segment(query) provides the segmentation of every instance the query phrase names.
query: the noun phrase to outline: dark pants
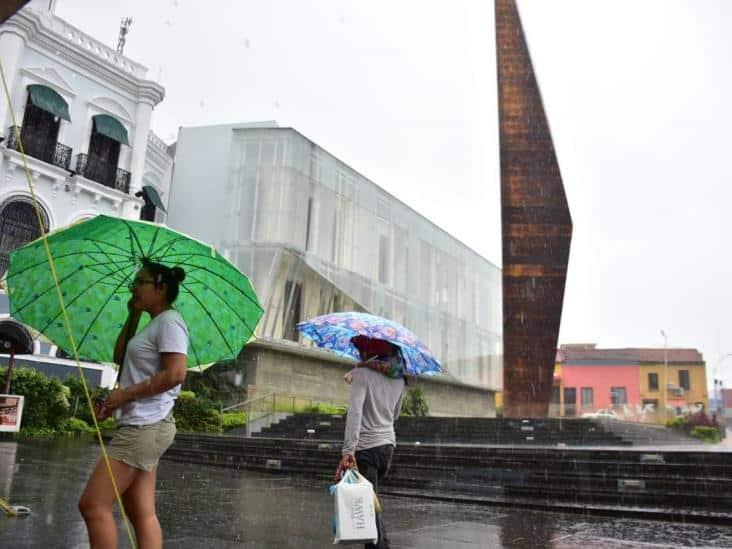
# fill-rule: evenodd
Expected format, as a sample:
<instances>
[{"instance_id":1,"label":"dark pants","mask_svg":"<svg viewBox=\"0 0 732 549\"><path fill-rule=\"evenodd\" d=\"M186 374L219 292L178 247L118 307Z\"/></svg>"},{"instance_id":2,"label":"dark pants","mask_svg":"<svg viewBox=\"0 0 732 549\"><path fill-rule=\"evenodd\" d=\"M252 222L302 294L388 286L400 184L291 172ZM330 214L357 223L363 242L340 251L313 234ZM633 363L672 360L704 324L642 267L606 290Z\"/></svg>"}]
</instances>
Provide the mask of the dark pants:
<instances>
[{"instance_id":1,"label":"dark pants","mask_svg":"<svg viewBox=\"0 0 732 549\"><path fill-rule=\"evenodd\" d=\"M372 483L375 492L378 494L378 482L382 480L388 473L393 454L394 448L391 444L381 446L355 452L355 456L359 472ZM382 518L381 513L376 513L376 521L378 536L378 540L376 545L370 543L365 545L365 549L389 549L390 545L387 537Z\"/></svg>"}]
</instances>

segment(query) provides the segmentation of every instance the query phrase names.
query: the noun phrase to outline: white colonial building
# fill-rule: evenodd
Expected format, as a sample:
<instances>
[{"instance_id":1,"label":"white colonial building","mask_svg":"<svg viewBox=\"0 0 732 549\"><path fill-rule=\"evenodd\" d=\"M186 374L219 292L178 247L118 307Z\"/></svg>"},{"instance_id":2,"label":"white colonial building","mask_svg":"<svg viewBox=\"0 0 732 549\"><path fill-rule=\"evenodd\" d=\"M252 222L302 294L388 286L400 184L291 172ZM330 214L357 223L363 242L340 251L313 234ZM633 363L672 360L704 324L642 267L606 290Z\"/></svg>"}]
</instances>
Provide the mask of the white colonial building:
<instances>
[{"instance_id":1,"label":"white colonial building","mask_svg":"<svg viewBox=\"0 0 732 549\"><path fill-rule=\"evenodd\" d=\"M164 222L173 162L168 146L150 130L151 113L164 97L163 86L146 78L147 68L78 29L54 14L55 0L31 0L26 6L0 26L0 59L13 106L10 112L4 88L0 87L0 277L5 276L10 251L41 235L20 151L22 144L46 232L101 213L133 219L144 219ZM40 338L34 342L34 356L19 357L19 364L34 367L58 378L76 374L76 362L57 356L56 346ZM84 363L92 385L112 386L117 372L108 365ZM0 319L9 316L9 303L0 289ZM0 357L0 366L7 361Z\"/></svg>"},{"instance_id":2,"label":"white colonial building","mask_svg":"<svg viewBox=\"0 0 732 549\"><path fill-rule=\"evenodd\" d=\"M146 78L147 69L96 39L82 32L54 14L55 0L33 0L0 27L0 58L10 93L12 113L8 108L4 91L0 108L0 277L5 272L10 251L40 235L20 151L22 144L47 231L102 213L134 219L165 220L158 210L167 203L172 161L167 146L150 131L151 113L164 97L163 86Z\"/></svg>"}]
</instances>

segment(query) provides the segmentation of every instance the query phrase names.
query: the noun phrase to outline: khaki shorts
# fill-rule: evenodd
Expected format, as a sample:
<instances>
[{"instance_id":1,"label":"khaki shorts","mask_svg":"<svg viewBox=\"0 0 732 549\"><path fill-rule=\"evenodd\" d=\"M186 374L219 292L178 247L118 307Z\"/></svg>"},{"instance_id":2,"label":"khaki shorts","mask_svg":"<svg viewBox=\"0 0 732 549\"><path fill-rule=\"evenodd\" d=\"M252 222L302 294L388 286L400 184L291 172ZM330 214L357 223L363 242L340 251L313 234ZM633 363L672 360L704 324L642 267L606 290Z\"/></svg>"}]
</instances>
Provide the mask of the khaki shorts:
<instances>
[{"instance_id":1,"label":"khaki shorts","mask_svg":"<svg viewBox=\"0 0 732 549\"><path fill-rule=\"evenodd\" d=\"M142 426L119 426L108 446L107 451L109 457L135 468L147 471L153 471L157 466L160 458L173 442L176 432L175 422L172 414L166 418L153 424Z\"/></svg>"}]
</instances>

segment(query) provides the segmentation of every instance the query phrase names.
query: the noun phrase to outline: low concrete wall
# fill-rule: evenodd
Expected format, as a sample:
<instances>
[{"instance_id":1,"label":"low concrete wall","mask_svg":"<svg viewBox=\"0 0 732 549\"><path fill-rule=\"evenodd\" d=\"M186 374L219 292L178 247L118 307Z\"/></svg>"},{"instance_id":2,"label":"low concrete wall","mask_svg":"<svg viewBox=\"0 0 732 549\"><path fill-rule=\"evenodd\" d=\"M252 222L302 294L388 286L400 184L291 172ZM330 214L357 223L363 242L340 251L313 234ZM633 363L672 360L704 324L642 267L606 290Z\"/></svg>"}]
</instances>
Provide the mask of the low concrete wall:
<instances>
[{"instance_id":1,"label":"low concrete wall","mask_svg":"<svg viewBox=\"0 0 732 549\"><path fill-rule=\"evenodd\" d=\"M247 399L271 392L281 395L294 395L311 400L341 404L349 402L350 386L342 379L352 362L340 358L330 352L306 347L294 343L259 339L247 345L237 361L244 375L243 382ZM424 392L430 411L430 415L440 416L495 417L495 391L456 382L442 376L422 376L410 381L410 387L420 387Z\"/></svg>"}]
</instances>

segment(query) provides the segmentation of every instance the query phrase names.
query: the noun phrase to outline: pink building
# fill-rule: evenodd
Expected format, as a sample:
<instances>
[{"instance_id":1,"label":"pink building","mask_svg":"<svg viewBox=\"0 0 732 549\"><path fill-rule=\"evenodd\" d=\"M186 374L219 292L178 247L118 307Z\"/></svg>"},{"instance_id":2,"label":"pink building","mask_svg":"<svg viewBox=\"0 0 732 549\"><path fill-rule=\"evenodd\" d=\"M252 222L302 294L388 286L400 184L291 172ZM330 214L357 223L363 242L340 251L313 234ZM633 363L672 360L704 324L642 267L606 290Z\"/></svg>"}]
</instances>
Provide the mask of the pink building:
<instances>
[{"instance_id":1,"label":"pink building","mask_svg":"<svg viewBox=\"0 0 732 549\"><path fill-rule=\"evenodd\" d=\"M588 412L594 412L600 409L616 409L619 413L624 406L640 402L639 377L639 366L619 363L611 364L589 364L575 365L565 363L562 368L561 381L565 416L578 415Z\"/></svg>"}]
</instances>

